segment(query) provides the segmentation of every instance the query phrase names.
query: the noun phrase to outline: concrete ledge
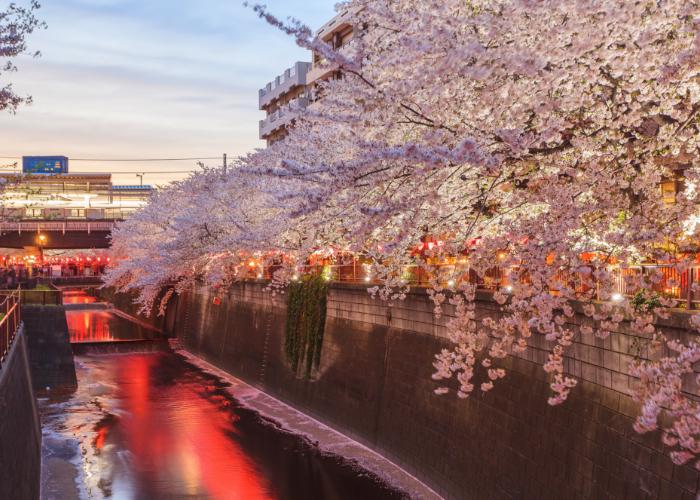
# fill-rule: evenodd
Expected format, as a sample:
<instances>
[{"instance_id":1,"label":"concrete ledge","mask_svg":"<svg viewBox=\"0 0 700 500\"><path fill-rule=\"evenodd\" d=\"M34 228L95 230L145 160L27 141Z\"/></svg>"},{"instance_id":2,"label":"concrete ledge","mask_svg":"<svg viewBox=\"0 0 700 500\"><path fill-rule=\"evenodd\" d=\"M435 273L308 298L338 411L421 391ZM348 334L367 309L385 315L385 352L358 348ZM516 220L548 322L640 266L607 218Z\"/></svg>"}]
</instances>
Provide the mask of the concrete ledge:
<instances>
[{"instance_id":1,"label":"concrete ledge","mask_svg":"<svg viewBox=\"0 0 700 500\"><path fill-rule=\"evenodd\" d=\"M26 330L33 381L35 390L42 391L47 389L56 390L74 390L77 386L77 380L64 306L48 306L26 305L22 307L22 317Z\"/></svg>"}]
</instances>

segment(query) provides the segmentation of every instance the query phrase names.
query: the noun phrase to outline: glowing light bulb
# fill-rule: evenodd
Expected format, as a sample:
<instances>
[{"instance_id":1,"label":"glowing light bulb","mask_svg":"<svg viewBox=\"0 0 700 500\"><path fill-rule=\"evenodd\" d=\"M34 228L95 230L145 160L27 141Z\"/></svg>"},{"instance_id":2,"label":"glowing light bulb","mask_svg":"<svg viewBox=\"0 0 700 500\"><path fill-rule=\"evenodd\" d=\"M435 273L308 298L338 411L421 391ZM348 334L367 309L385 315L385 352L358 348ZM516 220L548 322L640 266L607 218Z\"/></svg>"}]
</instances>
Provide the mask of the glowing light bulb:
<instances>
[{"instance_id":1,"label":"glowing light bulb","mask_svg":"<svg viewBox=\"0 0 700 500\"><path fill-rule=\"evenodd\" d=\"M618 293L614 293L611 295L611 299L616 302L622 301L623 299L623 298L622 294Z\"/></svg>"}]
</instances>

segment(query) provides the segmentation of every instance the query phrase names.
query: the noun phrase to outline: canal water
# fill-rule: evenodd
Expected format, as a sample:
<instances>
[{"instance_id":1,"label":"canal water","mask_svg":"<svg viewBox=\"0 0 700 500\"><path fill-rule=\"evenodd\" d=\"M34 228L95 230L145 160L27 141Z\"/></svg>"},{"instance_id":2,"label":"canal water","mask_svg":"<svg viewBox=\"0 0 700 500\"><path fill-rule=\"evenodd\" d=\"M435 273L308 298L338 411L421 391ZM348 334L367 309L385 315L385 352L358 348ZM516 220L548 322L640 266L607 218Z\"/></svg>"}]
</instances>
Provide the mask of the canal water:
<instances>
[{"instance_id":1,"label":"canal water","mask_svg":"<svg viewBox=\"0 0 700 500\"><path fill-rule=\"evenodd\" d=\"M92 354L76 356L78 388L72 395L45 397L39 401L43 430L42 499L98 498L133 499L366 499L404 498L403 494L386 486L379 479L336 456L325 455L301 437L283 431L254 412L242 407L229 393L226 382L204 372L171 351L143 353L101 354L97 345ZM134 339L139 328L128 320L105 311L69 311L77 315L68 323L73 341L84 342L86 338Z\"/></svg>"}]
</instances>

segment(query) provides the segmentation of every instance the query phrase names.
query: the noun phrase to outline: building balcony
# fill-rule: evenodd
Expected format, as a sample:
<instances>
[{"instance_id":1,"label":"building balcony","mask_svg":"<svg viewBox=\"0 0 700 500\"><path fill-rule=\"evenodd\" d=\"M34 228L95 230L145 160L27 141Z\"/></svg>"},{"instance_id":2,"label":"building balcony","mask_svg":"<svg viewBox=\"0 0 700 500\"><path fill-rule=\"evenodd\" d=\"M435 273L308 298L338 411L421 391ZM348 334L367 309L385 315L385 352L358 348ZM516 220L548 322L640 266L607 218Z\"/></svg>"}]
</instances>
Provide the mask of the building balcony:
<instances>
[{"instance_id":1,"label":"building balcony","mask_svg":"<svg viewBox=\"0 0 700 500\"><path fill-rule=\"evenodd\" d=\"M306 76L307 84L311 85L315 82L328 79L331 75L339 70L339 65L336 63L332 63L317 55L314 58L315 60L308 72ZM347 41L335 50L347 57L352 57L355 55L357 44L356 40L352 39Z\"/></svg>"},{"instance_id":2,"label":"building balcony","mask_svg":"<svg viewBox=\"0 0 700 500\"><path fill-rule=\"evenodd\" d=\"M340 12L315 32L317 37L325 41L329 41L333 34L353 24L355 16L363 8L359 7L352 9L346 9Z\"/></svg>"},{"instance_id":3,"label":"building balcony","mask_svg":"<svg viewBox=\"0 0 700 500\"><path fill-rule=\"evenodd\" d=\"M324 62L314 65L309 71L307 75L308 85L318 81L328 79L334 72L338 71L338 64L330 64L324 61Z\"/></svg>"},{"instance_id":4,"label":"building balcony","mask_svg":"<svg viewBox=\"0 0 700 500\"><path fill-rule=\"evenodd\" d=\"M259 125L259 135L260 139L265 139L270 135L281 128L286 127L292 120L298 116L300 111L304 109L309 104L310 100L308 96L296 98L285 106L268 115L264 120L260 120Z\"/></svg>"},{"instance_id":5,"label":"building balcony","mask_svg":"<svg viewBox=\"0 0 700 500\"><path fill-rule=\"evenodd\" d=\"M274 101L299 86L305 86L307 82L307 73L311 66L311 63L305 62L297 62L295 65L288 69L281 75L277 77L263 88L259 90L259 108L264 109Z\"/></svg>"}]
</instances>

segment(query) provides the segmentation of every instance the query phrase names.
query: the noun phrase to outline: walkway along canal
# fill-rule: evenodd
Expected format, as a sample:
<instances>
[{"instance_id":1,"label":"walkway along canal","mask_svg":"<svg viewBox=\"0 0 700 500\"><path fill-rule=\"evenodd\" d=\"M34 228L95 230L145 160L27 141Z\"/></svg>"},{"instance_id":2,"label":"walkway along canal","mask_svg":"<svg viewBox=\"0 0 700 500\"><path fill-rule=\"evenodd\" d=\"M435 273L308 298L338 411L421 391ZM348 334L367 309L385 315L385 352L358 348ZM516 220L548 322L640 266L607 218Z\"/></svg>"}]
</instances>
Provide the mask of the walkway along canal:
<instances>
[{"instance_id":1,"label":"walkway along canal","mask_svg":"<svg viewBox=\"0 0 700 500\"><path fill-rule=\"evenodd\" d=\"M200 369L175 352L165 349L153 352L136 352L144 342L134 342L153 335L146 328L108 310L72 308L66 312L71 341L76 349L77 390L71 394L44 394L38 399L43 431L42 456L42 499L92 498L147 499L171 498L254 499L262 498L309 499L401 498L407 495L382 483L379 479L340 457L323 453L306 439L285 431L239 403L225 381ZM70 300L73 304L91 302L71 293Z\"/></svg>"}]
</instances>

